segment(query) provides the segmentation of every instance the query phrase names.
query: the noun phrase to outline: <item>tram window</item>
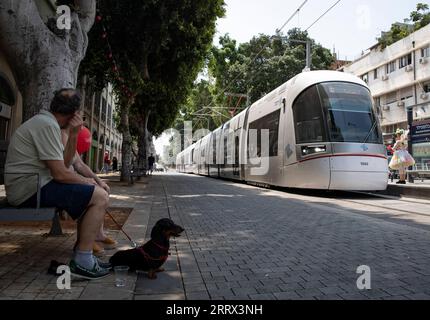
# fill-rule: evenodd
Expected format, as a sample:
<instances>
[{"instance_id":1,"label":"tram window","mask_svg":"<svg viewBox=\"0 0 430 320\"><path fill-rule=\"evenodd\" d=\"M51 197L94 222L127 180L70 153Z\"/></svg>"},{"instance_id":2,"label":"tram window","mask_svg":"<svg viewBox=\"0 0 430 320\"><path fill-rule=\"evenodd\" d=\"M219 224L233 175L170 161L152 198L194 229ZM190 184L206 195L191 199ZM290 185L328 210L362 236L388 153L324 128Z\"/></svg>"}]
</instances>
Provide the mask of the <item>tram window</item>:
<instances>
[{"instance_id":1,"label":"tram window","mask_svg":"<svg viewBox=\"0 0 430 320\"><path fill-rule=\"evenodd\" d=\"M213 164L217 164L217 158L216 160L217 150L216 146L217 142L216 134L217 133L213 134Z\"/></svg>"},{"instance_id":2,"label":"tram window","mask_svg":"<svg viewBox=\"0 0 430 320\"><path fill-rule=\"evenodd\" d=\"M249 126L249 130L257 130L257 157L261 157L261 134L262 130L269 130L269 156L274 157L278 156L279 132L280 110L278 110L264 117L253 122ZM250 143L249 132L248 135L248 158L250 154Z\"/></svg>"},{"instance_id":3,"label":"tram window","mask_svg":"<svg viewBox=\"0 0 430 320\"><path fill-rule=\"evenodd\" d=\"M320 98L324 109L327 113L328 128L330 133L330 140L333 142L343 142L362 143L367 140L368 143L382 143L382 135L378 125L375 125L377 118L373 109L372 100L370 93L365 87L350 83L330 82L332 83L324 83L319 85Z\"/></svg>"},{"instance_id":4,"label":"tram window","mask_svg":"<svg viewBox=\"0 0 430 320\"><path fill-rule=\"evenodd\" d=\"M325 141L324 128L323 115L317 87L313 86L301 94L294 103L293 110L295 123L296 139L296 144L316 143Z\"/></svg>"}]
</instances>

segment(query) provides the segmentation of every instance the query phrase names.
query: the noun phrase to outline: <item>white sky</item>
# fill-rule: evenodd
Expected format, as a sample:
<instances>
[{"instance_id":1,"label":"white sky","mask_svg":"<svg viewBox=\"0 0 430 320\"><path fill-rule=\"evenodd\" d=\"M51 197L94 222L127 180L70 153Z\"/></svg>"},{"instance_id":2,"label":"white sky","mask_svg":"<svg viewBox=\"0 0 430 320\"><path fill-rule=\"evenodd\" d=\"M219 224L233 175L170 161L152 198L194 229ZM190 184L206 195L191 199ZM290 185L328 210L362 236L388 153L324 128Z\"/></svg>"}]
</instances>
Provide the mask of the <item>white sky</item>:
<instances>
[{"instance_id":1,"label":"white sky","mask_svg":"<svg viewBox=\"0 0 430 320\"><path fill-rule=\"evenodd\" d=\"M398 21L403 22L416 7L417 2L428 3L430 1L420 0L342 0L338 5L309 30L310 36L327 48L331 49L335 46L342 60L346 56L350 59L357 57L364 50L375 44L377 36L383 31L387 31L393 22ZM226 17L218 21L218 33L216 38L223 34L228 33L240 43L247 42L255 35L262 33L273 35L276 29L280 28L305 0L225 0L227 6ZM308 0L298 15L284 28L284 32L295 27L306 29L321 15L337 1L335 0Z\"/></svg>"},{"instance_id":2,"label":"white sky","mask_svg":"<svg viewBox=\"0 0 430 320\"><path fill-rule=\"evenodd\" d=\"M390 29L391 24L397 21L401 22L409 16L410 12L416 9L416 4L420 2L429 4L430 2L425 0L342 0L338 5L309 30L310 36L325 47L331 50L335 47L340 59L347 59L352 60L360 56L361 52L376 44L376 39L382 32ZM231 37L241 43L249 41L253 36L262 33L273 35L276 29L280 28L305 0L226 0L226 16L217 22L217 34L213 43L217 45L219 36L229 32ZM300 12L284 29L284 33L290 29L297 27L304 29L308 28L315 20L338 0L309 0ZM163 146L168 144L169 137L164 136L156 141L155 145L158 154L162 154Z\"/></svg>"}]
</instances>

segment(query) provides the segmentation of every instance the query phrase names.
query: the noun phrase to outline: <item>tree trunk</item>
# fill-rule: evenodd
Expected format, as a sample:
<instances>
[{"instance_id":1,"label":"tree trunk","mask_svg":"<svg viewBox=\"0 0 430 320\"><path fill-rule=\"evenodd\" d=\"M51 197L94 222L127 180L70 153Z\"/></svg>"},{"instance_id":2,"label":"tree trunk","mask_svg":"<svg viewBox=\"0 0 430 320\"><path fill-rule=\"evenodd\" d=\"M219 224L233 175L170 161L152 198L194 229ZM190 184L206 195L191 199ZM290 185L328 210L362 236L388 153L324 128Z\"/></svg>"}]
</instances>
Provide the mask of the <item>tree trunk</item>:
<instances>
[{"instance_id":1,"label":"tree trunk","mask_svg":"<svg viewBox=\"0 0 430 320\"><path fill-rule=\"evenodd\" d=\"M140 124L141 124L138 128L138 162L139 168L143 167L148 168L148 161L147 143L148 131L147 129L150 112L143 111L141 115Z\"/></svg>"},{"instance_id":2,"label":"tree trunk","mask_svg":"<svg viewBox=\"0 0 430 320\"><path fill-rule=\"evenodd\" d=\"M132 137L130 133L129 116L129 107L124 107L120 109L121 115L120 130L123 136L122 151L122 160L121 179L120 177L121 182L126 182L131 185L131 175L130 175L132 155Z\"/></svg>"},{"instance_id":3,"label":"tree trunk","mask_svg":"<svg viewBox=\"0 0 430 320\"><path fill-rule=\"evenodd\" d=\"M96 0L75 0L77 11L71 13L71 30L65 30L64 35L57 35L48 28L41 19L38 9L33 0L7 1L1 0L0 5L0 45L4 51L8 61L15 73L18 86L23 98L23 114L24 122L42 109L49 109L50 104L56 90L63 88L75 88L77 83L77 75L80 63L85 56L88 43L88 33L94 22L96 7Z\"/></svg>"}]
</instances>

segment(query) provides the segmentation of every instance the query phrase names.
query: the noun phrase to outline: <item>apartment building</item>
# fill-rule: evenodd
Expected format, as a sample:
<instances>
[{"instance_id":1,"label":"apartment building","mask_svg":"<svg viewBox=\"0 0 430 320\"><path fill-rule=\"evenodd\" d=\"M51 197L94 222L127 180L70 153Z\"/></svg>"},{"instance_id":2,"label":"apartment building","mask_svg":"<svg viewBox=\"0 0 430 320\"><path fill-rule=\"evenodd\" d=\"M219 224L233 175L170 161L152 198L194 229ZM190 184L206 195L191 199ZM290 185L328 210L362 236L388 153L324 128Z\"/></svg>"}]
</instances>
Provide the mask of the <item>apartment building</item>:
<instances>
[{"instance_id":1,"label":"apartment building","mask_svg":"<svg viewBox=\"0 0 430 320\"><path fill-rule=\"evenodd\" d=\"M399 128L408 129L408 108L413 114L413 126L411 130L413 134L413 153L418 162L430 163L430 24L405 38L384 49L377 45L371 48L359 59L339 69L354 74L362 78L370 87L381 122L383 132L387 145L392 142L394 132Z\"/></svg>"},{"instance_id":2,"label":"apartment building","mask_svg":"<svg viewBox=\"0 0 430 320\"><path fill-rule=\"evenodd\" d=\"M117 158L121 163L122 141L122 136L116 128L117 125L115 120L116 108L116 97L110 84L100 92L94 91L85 85L81 86L81 91L84 97L83 101L84 119L85 124L89 129L92 134L92 143L90 151L82 157L86 163L93 171L98 172L103 168L104 153L108 151L110 159Z\"/></svg>"}]
</instances>

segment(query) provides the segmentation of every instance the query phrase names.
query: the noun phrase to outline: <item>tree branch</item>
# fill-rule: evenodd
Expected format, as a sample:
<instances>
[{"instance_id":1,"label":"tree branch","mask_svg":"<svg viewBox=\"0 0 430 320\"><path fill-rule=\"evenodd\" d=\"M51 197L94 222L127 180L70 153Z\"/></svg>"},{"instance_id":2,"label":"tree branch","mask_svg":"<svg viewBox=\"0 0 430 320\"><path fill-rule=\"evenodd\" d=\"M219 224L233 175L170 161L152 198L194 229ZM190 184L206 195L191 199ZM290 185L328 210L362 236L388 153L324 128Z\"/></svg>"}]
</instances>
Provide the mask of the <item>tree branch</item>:
<instances>
[{"instance_id":1,"label":"tree branch","mask_svg":"<svg viewBox=\"0 0 430 320\"><path fill-rule=\"evenodd\" d=\"M77 7L77 11L79 15L79 19L81 23L82 29L85 33L88 33L91 29L93 25L95 20L96 10L96 0L75 0L75 6Z\"/></svg>"}]
</instances>

